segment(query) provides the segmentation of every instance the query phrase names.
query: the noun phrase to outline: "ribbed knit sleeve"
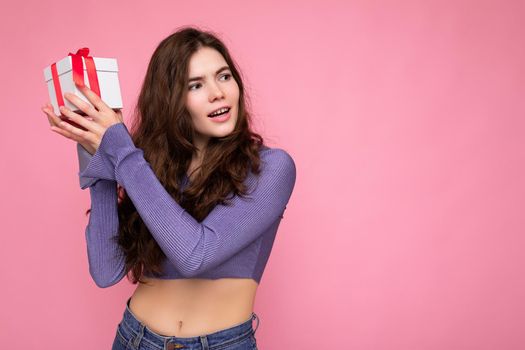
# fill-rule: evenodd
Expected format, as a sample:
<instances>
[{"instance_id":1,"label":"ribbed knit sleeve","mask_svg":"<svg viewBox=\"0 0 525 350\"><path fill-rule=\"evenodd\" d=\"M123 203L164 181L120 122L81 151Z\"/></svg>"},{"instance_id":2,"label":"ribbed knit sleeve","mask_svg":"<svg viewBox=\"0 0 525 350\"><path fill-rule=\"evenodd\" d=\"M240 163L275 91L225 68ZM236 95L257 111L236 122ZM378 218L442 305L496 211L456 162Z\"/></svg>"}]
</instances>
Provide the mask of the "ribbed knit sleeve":
<instances>
[{"instance_id":1,"label":"ribbed knit sleeve","mask_svg":"<svg viewBox=\"0 0 525 350\"><path fill-rule=\"evenodd\" d=\"M119 222L117 208L117 182L109 180L99 180L89 188L91 200L91 210L88 224L85 230L85 234L90 274L98 287L105 288L113 285L119 282L125 276L125 257L117 243L114 239L118 236Z\"/></svg>"},{"instance_id":2,"label":"ribbed knit sleeve","mask_svg":"<svg viewBox=\"0 0 525 350\"><path fill-rule=\"evenodd\" d=\"M81 189L85 189L92 185L100 179L85 176L81 176L81 174L91 161L93 157L80 143L77 143L77 151L79 167L79 182Z\"/></svg>"},{"instance_id":3,"label":"ribbed knit sleeve","mask_svg":"<svg viewBox=\"0 0 525 350\"><path fill-rule=\"evenodd\" d=\"M77 142L77 152L79 164L79 177L80 187L84 189L89 187L91 202L91 209L88 224L85 229L85 235L90 274L98 287L105 288L113 285L119 282L124 276L124 257L118 245L112 238L118 236L118 229L119 225L117 207L117 182L113 180L107 180L89 177L80 175L93 160L93 156L81 145Z\"/></svg>"},{"instance_id":4,"label":"ribbed knit sleeve","mask_svg":"<svg viewBox=\"0 0 525 350\"><path fill-rule=\"evenodd\" d=\"M155 175L150 165L144 158L142 150L135 147L126 126L122 123L117 123L108 128L104 134L99 147L85 170L80 172L80 176L103 179L113 178L124 188L150 232L174 267L186 278L191 278L217 266L231 257L256 239L270 227L283 214L295 185L296 171L294 160L282 149L270 149L261 153L262 169L260 176L250 173L245 182L249 190L248 198L234 196L230 204L218 204L201 223L197 221L177 203L165 189ZM108 235L115 223L114 216L93 215L90 224L94 227L106 227ZM112 269L104 278L109 278L118 275L117 269ZM107 240L100 238L99 244L109 244L108 250L113 249ZM116 215L113 209L108 212ZM107 251L108 257L113 252Z\"/></svg>"}]
</instances>

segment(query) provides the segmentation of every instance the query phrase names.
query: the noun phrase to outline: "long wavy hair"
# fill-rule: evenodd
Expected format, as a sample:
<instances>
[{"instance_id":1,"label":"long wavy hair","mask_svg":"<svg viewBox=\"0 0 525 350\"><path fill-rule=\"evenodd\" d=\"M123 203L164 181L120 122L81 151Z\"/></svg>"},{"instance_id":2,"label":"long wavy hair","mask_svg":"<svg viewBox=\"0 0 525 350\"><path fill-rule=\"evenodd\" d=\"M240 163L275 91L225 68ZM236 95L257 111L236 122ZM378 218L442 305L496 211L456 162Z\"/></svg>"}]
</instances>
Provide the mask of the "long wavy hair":
<instances>
[{"instance_id":1,"label":"long wavy hair","mask_svg":"<svg viewBox=\"0 0 525 350\"><path fill-rule=\"evenodd\" d=\"M249 99L246 93L239 69L222 41L211 32L192 27L183 27L162 40L152 55L134 112L130 132L135 146L144 152L144 157L151 167L160 182L175 201L200 223L218 203L224 204L235 195L243 196L248 193L244 181L249 171L260 174L260 161L259 152L263 144L263 138L251 130L251 115L249 111ZM190 184L181 192L181 181L186 174L193 156L197 149L193 142L194 129L191 117L185 106L189 76L189 62L192 55L202 47L213 48L221 54L227 63L239 87L239 101L237 122L232 133L224 137L211 137L203 153L203 160ZM126 273L132 284L145 283L141 278L146 271L156 277L162 273L162 261L167 257L152 236L123 187L118 184L118 213L119 223L118 236L114 237L125 256Z\"/></svg>"}]
</instances>

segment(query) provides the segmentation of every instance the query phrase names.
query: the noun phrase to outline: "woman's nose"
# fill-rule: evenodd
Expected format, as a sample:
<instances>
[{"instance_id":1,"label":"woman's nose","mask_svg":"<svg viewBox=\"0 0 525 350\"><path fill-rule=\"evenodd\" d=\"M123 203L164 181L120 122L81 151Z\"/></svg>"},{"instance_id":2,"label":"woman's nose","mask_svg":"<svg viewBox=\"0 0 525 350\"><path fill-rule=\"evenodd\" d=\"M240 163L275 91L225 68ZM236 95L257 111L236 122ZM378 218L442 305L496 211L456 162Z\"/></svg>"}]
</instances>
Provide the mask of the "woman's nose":
<instances>
[{"instance_id":1,"label":"woman's nose","mask_svg":"<svg viewBox=\"0 0 525 350\"><path fill-rule=\"evenodd\" d=\"M214 98L219 98L224 96L224 94L221 88L214 84L212 84L211 87L210 96L211 100L216 99Z\"/></svg>"}]
</instances>

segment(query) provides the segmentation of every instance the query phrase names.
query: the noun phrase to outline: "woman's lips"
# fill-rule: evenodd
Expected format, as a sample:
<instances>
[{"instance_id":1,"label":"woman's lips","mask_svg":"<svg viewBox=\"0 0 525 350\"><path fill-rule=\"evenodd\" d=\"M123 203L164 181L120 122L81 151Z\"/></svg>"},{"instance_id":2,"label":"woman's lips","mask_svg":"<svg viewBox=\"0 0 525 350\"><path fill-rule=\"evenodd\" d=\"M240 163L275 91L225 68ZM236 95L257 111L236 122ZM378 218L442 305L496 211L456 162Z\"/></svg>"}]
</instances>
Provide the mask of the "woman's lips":
<instances>
[{"instance_id":1,"label":"woman's lips","mask_svg":"<svg viewBox=\"0 0 525 350\"><path fill-rule=\"evenodd\" d=\"M217 117L207 117L212 120L210 121L217 122L222 122L227 121L230 117L231 113L231 109L226 113Z\"/></svg>"},{"instance_id":2,"label":"woman's lips","mask_svg":"<svg viewBox=\"0 0 525 350\"><path fill-rule=\"evenodd\" d=\"M213 111L209 114L207 115L209 116L214 113L218 111L223 109L227 109L229 110L232 108L229 106L224 106L222 107L221 107Z\"/></svg>"}]
</instances>

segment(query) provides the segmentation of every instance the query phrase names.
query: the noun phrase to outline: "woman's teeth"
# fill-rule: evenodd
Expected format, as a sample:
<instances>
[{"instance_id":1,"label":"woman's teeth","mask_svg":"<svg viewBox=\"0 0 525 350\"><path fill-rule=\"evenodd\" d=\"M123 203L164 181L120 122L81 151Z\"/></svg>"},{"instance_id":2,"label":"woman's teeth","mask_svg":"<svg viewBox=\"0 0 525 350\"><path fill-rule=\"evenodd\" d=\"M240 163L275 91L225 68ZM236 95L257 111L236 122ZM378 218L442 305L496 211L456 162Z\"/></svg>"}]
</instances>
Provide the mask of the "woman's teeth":
<instances>
[{"instance_id":1,"label":"woman's teeth","mask_svg":"<svg viewBox=\"0 0 525 350\"><path fill-rule=\"evenodd\" d=\"M225 108L227 109L222 109L221 112L217 113L215 113L208 115L208 117L212 117L211 118L219 116L224 114L228 112L229 110L229 108Z\"/></svg>"}]
</instances>

